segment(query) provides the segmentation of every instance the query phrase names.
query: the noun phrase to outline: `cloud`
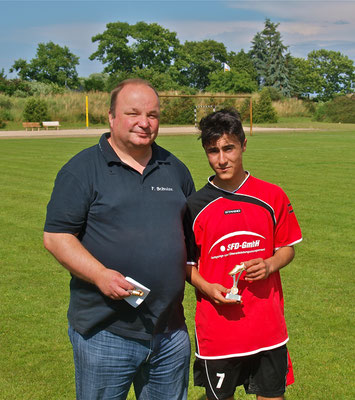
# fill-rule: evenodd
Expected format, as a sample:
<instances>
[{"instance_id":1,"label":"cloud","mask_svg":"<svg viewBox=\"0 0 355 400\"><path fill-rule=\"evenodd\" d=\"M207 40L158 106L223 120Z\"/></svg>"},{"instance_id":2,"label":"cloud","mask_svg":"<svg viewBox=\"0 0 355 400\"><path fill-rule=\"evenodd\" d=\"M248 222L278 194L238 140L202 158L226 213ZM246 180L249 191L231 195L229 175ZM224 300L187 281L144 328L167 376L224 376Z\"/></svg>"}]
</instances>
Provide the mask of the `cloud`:
<instances>
[{"instance_id":1,"label":"cloud","mask_svg":"<svg viewBox=\"0 0 355 400\"><path fill-rule=\"evenodd\" d=\"M243 15L250 15L244 20L239 20L223 22L219 21L204 21L190 20L180 21L172 20L164 21L163 25L177 32L179 38L182 42L186 40L197 40L212 39L224 42L229 51L250 50L251 42L255 34L263 29L265 18L270 18L272 22L279 23L279 28L284 44L288 45L292 55L305 58L311 50L323 48L340 51L355 60L355 48L354 44L355 32L355 2L335 1L328 2L322 1L229 1L223 3L230 8L243 10Z\"/></svg>"},{"instance_id":2,"label":"cloud","mask_svg":"<svg viewBox=\"0 0 355 400\"><path fill-rule=\"evenodd\" d=\"M280 23L279 28L281 34L290 38L292 43L294 37L296 41L301 37L307 38L310 40L318 39L337 40L341 39L346 40L352 39L355 35L355 1L263 1L233 1L227 3L230 8L262 12L275 23Z\"/></svg>"},{"instance_id":3,"label":"cloud","mask_svg":"<svg viewBox=\"0 0 355 400\"><path fill-rule=\"evenodd\" d=\"M333 23L337 21L342 21L346 23L353 24L355 21L355 1L325 1L321 0L305 1L301 0L295 1L265 1L230 1L226 3L227 6L234 9L241 9L261 13L263 13L271 19L278 18L289 20L299 20L311 23L315 22L326 21Z\"/></svg>"},{"instance_id":4,"label":"cloud","mask_svg":"<svg viewBox=\"0 0 355 400\"><path fill-rule=\"evenodd\" d=\"M7 36L7 41L26 43L29 44L52 41L62 46L67 46L71 50L78 49L83 51L97 47L92 43L91 38L99 32L102 32L105 28L105 24L81 23L68 23L66 24L56 24L28 27L26 29L18 28L14 30L12 34Z\"/></svg>"},{"instance_id":5,"label":"cloud","mask_svg":"<svg viewBox=\"0 0 355 400\"><path fill-rule=\"evenodd\" d=\"M14 59L9 60L8 57L0 57L0 62L6 69L10 67L16 59L22 58L28 61L35 57L37 49L38 43L46 43L51 41L61 46L67 46L71 52L80 58L80 64L77 69L80 76L87 76L92 73L102 71L103 67L102 63L88 60L88 58L97 48L97 43L92 43L91 38L95 35L104 31L106 26L104 23L100 24L86 23L67 23L63 24L58 24L28 27L27 28L17 27L7 32L6 39L2 48L13 46L11 53ZM13 73L8 75L13 78Z\"/></svg>"},{"instance_id":6,"label":"cloud","mask_svg":"<svg viewBox=\"0 0 355 400\"><path fill-rule=\"evenodd\" d=\"M218 10L203 13L200 6L184 14L171 12L159 13L149 14L138 11L132 15L123 10L120 17L132 23L144 19L147 23L155 22L176 33L181 42L211 39L224 43L229 51L249 50L254 35L264 29L264 18L270 18L273 22L278 23L284 44L289 46L289 50L293 56L305 58L310 51L322 48L339 51L355 60L355 1L283 1L215 1L208 4L219 4ZM1 45L0 66L7 68L15 59L22 58L29 60L35 56L38 43L51 41L62 46L66 46L76 55L80 57L79 75L83 75L102 70L102 64L96 61L89 61L88 57L97 49L97 43L92 43L91 37L106 30L106 23L113 19L110 12L110 16L101 16L102 23L79 22L77 17L74 22L59 23L54 21L41 25L45 18L29 24L13 23L5 27L0 27L0 41ZM168 2L154 2L154 7L160 4L165 7ZM196 5L197 1L190 1L188 5ZM66 20L59 17L59 21Z\"/></svg>"},{"instance_id":7,"label":"cloud","mask_svg":"<svg viewBox=\"0 0 355 400\"><path fill-rule=\"evenodd\" d=\"M199 41L207 39L212 39L218 41L223 42L229 50L248 49L251 41L257 31L263 29L263 22L251 21L230 21L226 22L220 21L209 21L187 20L183 21L167 20L161 24L176 32L179 39L182 43L186 41Z\"/></svg>"}]
</instances>

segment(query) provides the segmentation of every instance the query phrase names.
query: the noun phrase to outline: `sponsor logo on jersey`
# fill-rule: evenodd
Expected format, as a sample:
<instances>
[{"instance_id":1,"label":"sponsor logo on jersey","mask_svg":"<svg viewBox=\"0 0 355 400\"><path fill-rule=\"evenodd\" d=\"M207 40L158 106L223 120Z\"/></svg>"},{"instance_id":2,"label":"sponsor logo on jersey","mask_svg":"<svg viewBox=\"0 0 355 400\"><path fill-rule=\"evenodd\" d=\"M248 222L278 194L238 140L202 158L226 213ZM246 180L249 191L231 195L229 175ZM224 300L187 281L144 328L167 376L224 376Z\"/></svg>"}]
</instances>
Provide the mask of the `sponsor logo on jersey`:
<instances>
[{"instance_id":1,"label":"sponsor logo on jersey","mask_svg":"<svg viewBox=\"0 0 355 400\"><path fill-rule=\"evenodd\" d=\"M218 239L210 248L209 252L211 259L215 259L234 255L243 254L248 254L266 250L263 247L263 243L262 239L265 239L265 237L257 233L248 231L236 231L228 234Z\"/></svg>"},{"instance_id":2,"label":"sponsor logo on jersey","mask_svg":"<svg viewBox=\"0 0 355 400\"><path fill-rule=\"evenodd\" d=\"M224 213L225 215L232 214L237 214L241 213L242 210L240 209L235 209L233 210L225 210Z\"/></svg>"},{"instance_id":3,"label":"sponsor logo on jersey","mask_svg":"<svg viewBox=\"0 0 355 400\"><path fill-rule=\"evenodd\" d=\"M247 242L249 241L237 242L231 243L226 246L228 247L222 246L224 245L220 246L220 250L222 251L226 251L242 249L257 248L258 248L260 244L260 240L253 240L255 241Z\"/></svg>"}]
</instances>

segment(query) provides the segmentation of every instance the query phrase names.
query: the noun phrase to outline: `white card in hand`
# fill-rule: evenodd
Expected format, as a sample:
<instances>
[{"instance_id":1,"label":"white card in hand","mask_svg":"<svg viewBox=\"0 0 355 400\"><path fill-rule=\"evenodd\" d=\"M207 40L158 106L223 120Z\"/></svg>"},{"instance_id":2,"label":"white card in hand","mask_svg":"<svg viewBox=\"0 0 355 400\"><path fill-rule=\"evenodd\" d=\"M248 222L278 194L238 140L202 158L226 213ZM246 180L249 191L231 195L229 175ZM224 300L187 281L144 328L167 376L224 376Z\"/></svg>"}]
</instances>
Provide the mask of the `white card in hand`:
<instances>
[{"instance_id":1,"label":"white card in hand","mask_svg":"<svg viewBox=\"0 0 355 400\"><path fill-rule=\"evenodd\" d=\"M141 290L144 294L141 296L132 295L128 297L126 297L123 299L129 303L129 304L135 308L141 304L145 299L151 290L149 289L143 285L133 279L129 277L125 277L125 279L133 285L134 285L136 290Z\"/></svg>"}]
</instances>

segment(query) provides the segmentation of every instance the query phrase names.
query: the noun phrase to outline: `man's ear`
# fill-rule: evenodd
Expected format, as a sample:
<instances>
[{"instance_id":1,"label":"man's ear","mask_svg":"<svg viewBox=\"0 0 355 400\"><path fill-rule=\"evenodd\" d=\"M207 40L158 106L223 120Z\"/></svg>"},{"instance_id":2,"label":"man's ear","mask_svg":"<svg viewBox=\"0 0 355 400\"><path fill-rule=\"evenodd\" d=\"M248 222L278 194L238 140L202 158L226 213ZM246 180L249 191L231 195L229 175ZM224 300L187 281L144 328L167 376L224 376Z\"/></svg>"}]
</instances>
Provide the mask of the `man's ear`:
<instances>
[{"instance_id":1,"label":"man's ear","mask_svg":"<svg viewBox=\"0 0 355 400\"><path fill-rule=\"evenodd\" d=\"M111 129L112 129L114 117L112 115L110 109L108 113L109 124Z\"/></svg>"}]
</instances>

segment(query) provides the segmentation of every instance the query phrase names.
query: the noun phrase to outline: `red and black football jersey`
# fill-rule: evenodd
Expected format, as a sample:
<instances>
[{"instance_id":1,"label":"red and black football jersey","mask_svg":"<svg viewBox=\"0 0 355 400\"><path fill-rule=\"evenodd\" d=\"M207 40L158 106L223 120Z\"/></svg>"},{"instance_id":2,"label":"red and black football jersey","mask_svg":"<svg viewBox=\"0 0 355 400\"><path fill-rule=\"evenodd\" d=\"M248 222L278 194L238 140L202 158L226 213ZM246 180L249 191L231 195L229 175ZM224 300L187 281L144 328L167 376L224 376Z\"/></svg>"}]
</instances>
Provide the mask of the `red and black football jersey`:
<instances>
[{"instance_id":1,"label":"red and black football jersey","mask_svg":"<svg viewBox=\"0 0 355 400\"><path fill-rule=\"evenodd\" d=\"M302 240L301 231L289 200L283 190L279 187L248 175L240 187L232 193L216 187L210 182L188 199L187 222L190 227L190 236L187 232L188 252L188 261L198 263L201 276L210 283L219 283L228 288L232 287L234 279L228 274L236 265L255 258L270 258L279 247L294 245ZM243 304L216 305L197 291L196 321L196 356L207 359L233 357L252 354L281 346L289 341L284 316L284 306L281 282L279 272L272 273L266 280L250 282L244 280L245 271L241 276L238 285L239 293L242 297Z\"/></svg>"}]
</instances>

